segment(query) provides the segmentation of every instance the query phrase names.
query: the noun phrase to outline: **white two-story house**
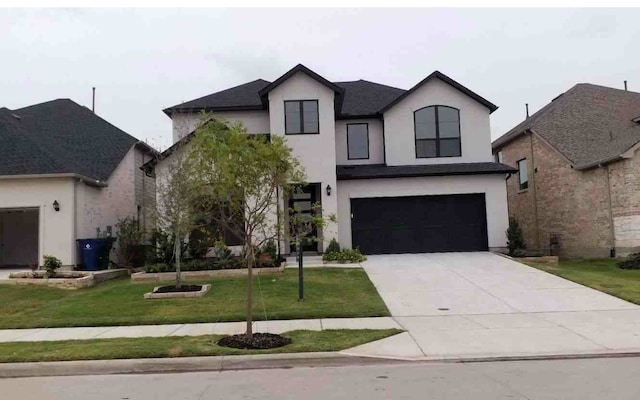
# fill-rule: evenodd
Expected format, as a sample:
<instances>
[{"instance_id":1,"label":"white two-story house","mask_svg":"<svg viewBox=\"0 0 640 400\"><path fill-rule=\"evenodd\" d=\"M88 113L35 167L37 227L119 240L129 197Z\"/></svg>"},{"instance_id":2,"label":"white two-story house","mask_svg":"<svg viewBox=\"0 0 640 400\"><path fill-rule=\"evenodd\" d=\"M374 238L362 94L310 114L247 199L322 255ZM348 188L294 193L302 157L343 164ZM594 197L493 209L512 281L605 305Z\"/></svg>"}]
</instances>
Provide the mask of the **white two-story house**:
<instances>
[{"instance_id":1,"label":"white two-story house","mask_svg":"<svg viewBox=\"0 0 640 400\"><path fill-rule=\"evenodd\" d=\"M244 124L250 134L284 135L295 156L299 158L306 172L308 184L302 193L285 201L304 210L319 201L324 213L337 215L337 223L328 225L317 236L323 239L304 249L320 252L333 237L345 248L358 248L366 254L501 250L506 246L505 231L508 225L506 187L505 179L512 169L492 160L489 115L497 109L495 105L441 73L436 71L410 89L405 90L367 81L331 82L301 64L272 82L260 79L163 110L173 121L174 148L187 139L202 120L204 111L208 116ZM290 244L283 240L280 244L282 253L290 253Z\"/></svg>"}]
</instances>

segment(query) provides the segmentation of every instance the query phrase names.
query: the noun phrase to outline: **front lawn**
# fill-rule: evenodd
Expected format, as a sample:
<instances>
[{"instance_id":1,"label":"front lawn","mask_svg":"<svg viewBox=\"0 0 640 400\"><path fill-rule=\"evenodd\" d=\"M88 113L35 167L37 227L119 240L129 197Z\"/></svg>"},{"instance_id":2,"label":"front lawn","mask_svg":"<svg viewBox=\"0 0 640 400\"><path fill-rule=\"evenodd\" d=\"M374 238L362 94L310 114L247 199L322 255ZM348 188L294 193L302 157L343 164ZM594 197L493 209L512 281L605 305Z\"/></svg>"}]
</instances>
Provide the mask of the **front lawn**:
<instances>
[{"instance_id":1,"label":"front lawn","mask_svg":"<svg viewBox=\"0 0 640 400\"><path fill-rule=\"evenodd\" d=\"M0 285L0 329L15 328L126 325L241 321L245 319L246 277L225 277L203 282L213 284L210 292L202 298L188 299L164 299L144 300L143 294L152 290L157 284L131 284L129 278L109 281L92 288L73 291L45 287ZM298 302L297 270L288 269L281 275L256 276L254 282L254 318L258 320L265 319L265 309L267 319L291 319L388 316L389 312L363 269L305 269L305 301Z\"/></svg>"},{"instance_id":2,"label":"front lawn","mask_svg":"<svg viewBox=\"0 0 640 400\"><path fill-rule=\"evenodd\" d=\"M527 264L539 269L559 276L634 303L640 304L640 270L625 270L618 268L614 259L600 259L596 260L572 260L560 261L558 266L547 265L541 263L527 262Z\"/></svg>"},{"instance_id":3,"label":"front lawn","mask_svg":"<svg viewBox=\"0 0 640 400\"><path fill-rule=\"evenodd\" d=\"M332 351L338 351L390 336L402 332L396 329L385 330L340 330L308 331L302 330L287 332L282 335L292 339L292 343L280 348L265 350L242 350L218 346L216 342L223 336L217 335L146 338L127 338L80 340L45 342L20 342L0 343L0 363L20 362L87 360L142 358L153 358L232 355Z\"/></svg>"}]
</instances>

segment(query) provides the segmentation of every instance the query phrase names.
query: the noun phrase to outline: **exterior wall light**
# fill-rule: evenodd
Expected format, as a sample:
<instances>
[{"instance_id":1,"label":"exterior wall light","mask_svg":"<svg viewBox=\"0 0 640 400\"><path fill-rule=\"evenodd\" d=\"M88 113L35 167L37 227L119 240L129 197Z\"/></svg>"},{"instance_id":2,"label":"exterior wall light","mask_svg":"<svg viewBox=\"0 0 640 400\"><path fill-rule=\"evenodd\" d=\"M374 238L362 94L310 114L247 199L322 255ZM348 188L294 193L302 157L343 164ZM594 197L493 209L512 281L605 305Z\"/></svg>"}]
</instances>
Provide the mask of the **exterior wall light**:
<instances>
[{"instance_id":1,"label":"exterior wall light","mask_svg":"<svg viewBox=\"0 0 640 400\"><path fill-rule=\"evenodd\" d=\"M326 188L326 192L327 196L330 196L332 191L332 189L330 185L327 185Z\"/></svg>"},{"instance_id":2,"label":"exterior wall light","mask_svg":"<svg viewBox=\"0 0 640 400\"><path fill-rule=\"evenodd\" d=\"M60 211L60 205L58 201L56 200L54 200L53 205L53 207L56 212Z\"/></svg>"}]
</instances>

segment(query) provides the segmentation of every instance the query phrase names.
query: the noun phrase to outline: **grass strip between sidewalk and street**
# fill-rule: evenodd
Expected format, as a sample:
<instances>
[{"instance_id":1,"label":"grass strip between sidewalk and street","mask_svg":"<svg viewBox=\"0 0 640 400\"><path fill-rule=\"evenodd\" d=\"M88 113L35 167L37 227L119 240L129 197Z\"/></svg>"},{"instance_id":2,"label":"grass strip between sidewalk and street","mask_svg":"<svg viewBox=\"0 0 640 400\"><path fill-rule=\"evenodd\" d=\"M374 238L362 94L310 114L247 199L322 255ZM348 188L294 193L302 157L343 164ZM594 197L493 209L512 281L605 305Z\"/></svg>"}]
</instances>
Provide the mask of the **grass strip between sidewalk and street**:
<instances>
[{"instance_id":1,"label":"grass strip between sidewalk and street","mask_svg":"<svg viewBox=\"0 0 640 400\"><path fill-rule=\"evenodd\" d=\"M87 360L184 357L286 353L339 351L400 333L399 329L373 330L361 329L359 330L328 330L320 331L298 330L287 332L282 335L292 339L292 343L280 348L265 350L247 350L235 349L218 346L216 342L224 335L156 337L99 339L39 342L14 342L0 343L0 363Z\"/></svg>"},{"instance_id":2,"label":"grass strip between sidewalk and street","mask_svg":"<svg viewBox=\"0 0 640 400\"><path fill-rule=\"evenodd\" d=\"M542 263L528 262L526 264L541 270L561 277L606 293L636 304L640 304L640 270L624 270L619 268L616 264L618 260L612 259L586 259L584 260L561 260L557 266Z\"/></svg>"},{"instance_id":3,"label":"grass strip between sidewalk and street","mask_svg":"<svg viewBox=\"0 0 640 400\"><path fill-rule=\"evenodd\" d=\"M0 285L0 329L17 328L135 325L218 322L244 321L246 317L247 277L223 277L194 283L211 283L211 290L202 298L154 299L144 299L143 294L152 291L154 286L171 285L173 282L133 284L126 278L105 282L91 288L76 290L66 290L54 288L17 285ZM298 274L296 269L288 269L280 274L254 277L254 320L261 320L374 317L390 315L387 308L363 269L318 268L304 271L305 300L298 302Z\"/></svg>"}]
</instances>

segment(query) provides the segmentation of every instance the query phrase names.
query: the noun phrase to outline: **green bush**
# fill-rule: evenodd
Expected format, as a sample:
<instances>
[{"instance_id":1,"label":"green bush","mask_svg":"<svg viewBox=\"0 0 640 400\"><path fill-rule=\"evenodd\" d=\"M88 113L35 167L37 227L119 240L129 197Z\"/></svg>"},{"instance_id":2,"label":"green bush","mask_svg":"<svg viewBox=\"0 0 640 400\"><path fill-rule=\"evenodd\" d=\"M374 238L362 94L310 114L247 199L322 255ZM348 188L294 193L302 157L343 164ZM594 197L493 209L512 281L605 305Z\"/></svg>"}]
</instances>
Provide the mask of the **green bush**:
<instances>
[{"instance_id":1,"label":"green bush","mask_svg":"<svg viewBox=\"0 0 640 400\"><path fill-rule=\"evenodd\" d=\"M325 253L336 253L340 252L340 247L336 239L334 237L330 242L325 251Z\"/></svg>"},{"instance_id":2,"label":"green bush","mask_svg":"<svg viewBox=\"0 0 640 400\"><path fill-rule=\"evenodd\" d=\"M323 254L323 261L329 262L346 263L357 263L365 261L366 257L357 249L346 249L336 252L328 252Z\"/></svg>"},{"instance_id":3,"label":"green bush","mask_svg":"<svg viewBox=\"0 0 640 400\"><path fill-rule=\"evenodd\" d=\"M524 255L524 250L526 249L526 245L524 239L523 232L516 218L511 216L509 219L509 226L506 232L507 240L507 244L509 251L510 256L520 257ZM521 254L523 255L516 255Z\"/></svg>"},{"instance_id":4,"label":"green bush","mask_svg":"<svg viewBox=\"0 0 640 400\"><path fill-rule=\"evenodd\" d=\"M160 229L157 229L152 232L151 238L151 242L153 246L152 256L150 258L153 263L158 263L171 264L174 260L174 235ZM181 243L181 254L186 254L188 247L188 243Z\"/></svg>"},{"instance_id":5,"label":"green bush","mask_svg":"<svg viewBox=\"0 0 640 400\"><path fill-rule=\"evenodd\" d=\"M47 277L51 277L55 276L56 270L60 268L62 266L62 262L57 258L53 256L49 255L45 255L43 256L44 262L44 268L46 272Z\"/></svg>"},{"instance_id":6,"label":"green bush","mask_svg":"<svg viewBox=\"0 0 640 400\"><path fill-rule=\"evenodd\" d=\"M624 269L640 269L640 253L634 253L632 254L631 254L623 260L619 261L617 264L619 268Z\"/></svg>"},{"instance_id":7,"label":"green bush","mask_svg":"<svg viewBox=\"0 0 640 400\"><path fill-rule=\"evenodd\" d=\"M137 218L127 217L118 220L115 226L117 238L117 252L118 262L121 267L138 267L144 264L144 256L142 248L140 246L144 239L144 233Z\"/></svg>"},{"instance_id":8,"label":"green bush","mask_svg":"<svg viewBox=\"0 0 640 400\"><path fill-rule=\"evenodd\" d=\"M277 247L274 240L268 240L266 244L256 253L256 265L263 267L273 267L278 265L279 261L277 258Z\"/></svg>"}]
</instances>

